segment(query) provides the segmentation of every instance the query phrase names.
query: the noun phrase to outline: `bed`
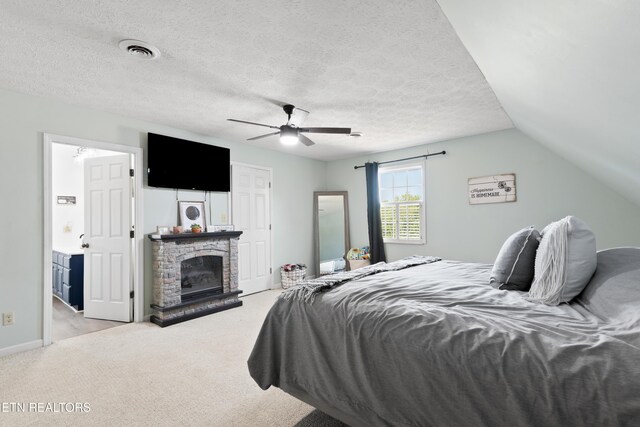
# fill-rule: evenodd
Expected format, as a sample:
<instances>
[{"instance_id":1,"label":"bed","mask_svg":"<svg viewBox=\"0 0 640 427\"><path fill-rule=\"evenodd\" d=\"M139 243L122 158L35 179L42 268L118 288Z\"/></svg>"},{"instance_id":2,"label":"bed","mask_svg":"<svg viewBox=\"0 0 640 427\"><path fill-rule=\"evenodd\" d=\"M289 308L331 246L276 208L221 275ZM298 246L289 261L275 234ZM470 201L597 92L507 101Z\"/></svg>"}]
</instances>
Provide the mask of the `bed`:
<instances>
[{"instance_id":1,"label":"bed","mask_svg":"<svg viewBox=\"0 0 640 427\"><path fill-rule=\"evenodd\" d=\"M570 304L548 306L527 301L522 292L495 289L488 285L491 265L444 261L359 278L317 295L311 302L295 298L279 298L268 313L248 362L250 374L261 388L277 387L352 426L583 425L640 425L640 248L623 248L599 251L597 271L584 292Z\"/></svg>"}]
</instances>

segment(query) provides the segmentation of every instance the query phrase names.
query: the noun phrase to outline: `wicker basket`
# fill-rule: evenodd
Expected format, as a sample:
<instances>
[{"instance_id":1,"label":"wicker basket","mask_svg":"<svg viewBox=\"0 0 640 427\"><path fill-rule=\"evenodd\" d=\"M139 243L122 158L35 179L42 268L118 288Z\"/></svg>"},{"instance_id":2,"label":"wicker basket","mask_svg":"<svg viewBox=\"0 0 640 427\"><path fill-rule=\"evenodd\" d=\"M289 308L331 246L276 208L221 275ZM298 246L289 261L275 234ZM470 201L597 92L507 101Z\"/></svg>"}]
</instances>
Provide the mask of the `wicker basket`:
<instances>
[{"instance_id":1,"label":"wicker basket","mask_svg":"<svg viewBox=\"0 0 640 427\"><path fill-rule=\"evenodd\" d=\"M354 270L365 267L370 265L370 261L368 259L364 260L347 260L349 266L349 270Z\"/></svg>"},{"instance_id":2,"label":"wicker basket","mask_svg":"<svg viewBox=\"0 0 640 427\"><path fill-rule=\"evenodd\" d=\"M287 289L304 280L306 276L306 268L299 268L289 271L285 271L284 268L281 268L281 284L283 289Z\"/></svg>"}]
</instances>

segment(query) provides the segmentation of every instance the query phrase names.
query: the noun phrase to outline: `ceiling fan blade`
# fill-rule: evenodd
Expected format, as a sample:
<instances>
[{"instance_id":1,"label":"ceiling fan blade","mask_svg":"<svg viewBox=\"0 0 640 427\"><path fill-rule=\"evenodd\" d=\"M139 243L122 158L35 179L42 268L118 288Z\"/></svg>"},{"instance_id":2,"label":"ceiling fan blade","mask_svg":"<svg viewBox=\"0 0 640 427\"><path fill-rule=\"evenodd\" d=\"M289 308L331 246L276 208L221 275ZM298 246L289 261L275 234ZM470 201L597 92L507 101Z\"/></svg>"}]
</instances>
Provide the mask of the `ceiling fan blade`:
<instances>
[{"instance_id":1,"label":"ceiling fan blade","mask_svg":"<svg viewBox=\"0 0 640 427\"><path fill-rule=\"evenodd\" d=\"M299 128L299 132L306 133L316 133L337 134L347 134L347 135L351 133L351 128L347 128L325 127L310 127L306 128Z\"/></svg>"},{"instance_id":2,"label":"ceiling fan blade","mask_svg":"<svg viewBox=\"0 0 640 427\"><path fill-rule=\"evenodd\" d=\"M298 137L300 142L306 146L316 145L315 144L315 142L314 142L307 137L301 134L299 134Z\"/></svg>"},{"instance_id":3,"label":"ceiling fan blade","mask_svg":"<svg viewBox=\"0 0 640 427\"><path fill-rule=\"evenodd\" d=\"M278 131L276 132L270 133L254 137L247 139L247 141L251 141L263 138L270 136L276 135L280 134L280 131Z\"/></svg>"},{"instance_id":4,"label":"ceiling fan blade","mask_svg":"<svg viewBox=\"0 0 640 427\"><path fill-rule=\"evenodd\" d=\"M309 112L305 110L295 107L292 113L289 121L288 124L293 126L300 127L302 124L306 119L309 114Z\"/></svg>"},{"instance_id":5,"label":"ceiling fan blade","mask_svg":"<svg viewBox=\"0 0 640 427\"><path fill-rule=\"evenodd\" d=\"M261 126L270 128L275 129L279 129L279 127L277 126L273 126L259 123L241 120L235 119L226 119L229 121L248 124Z\"/></svg>"}]
</instances>

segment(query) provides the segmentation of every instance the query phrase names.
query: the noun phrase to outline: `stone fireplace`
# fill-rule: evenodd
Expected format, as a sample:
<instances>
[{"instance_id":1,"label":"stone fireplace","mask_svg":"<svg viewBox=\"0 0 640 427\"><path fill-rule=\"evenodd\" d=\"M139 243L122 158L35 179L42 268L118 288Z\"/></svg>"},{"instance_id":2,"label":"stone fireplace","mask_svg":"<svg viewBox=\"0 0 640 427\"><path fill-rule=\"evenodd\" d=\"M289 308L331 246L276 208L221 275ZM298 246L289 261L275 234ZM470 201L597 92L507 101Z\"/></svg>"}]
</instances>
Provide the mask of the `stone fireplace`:
<instances>
[{"instance_id":1,"label":"stone fireplace","mask_svg":"<svg viewBox=\"0 0 640 427\"><path fill-rule=\"evenodd\" d=\"M243 305L238 296L242 291L238 290L238 239L242 232L214 232L212 233L187 233L176 235L149 235L152 245L153 269L153 300L151 321L162 327Z\"/></svg>"}]
</instances>

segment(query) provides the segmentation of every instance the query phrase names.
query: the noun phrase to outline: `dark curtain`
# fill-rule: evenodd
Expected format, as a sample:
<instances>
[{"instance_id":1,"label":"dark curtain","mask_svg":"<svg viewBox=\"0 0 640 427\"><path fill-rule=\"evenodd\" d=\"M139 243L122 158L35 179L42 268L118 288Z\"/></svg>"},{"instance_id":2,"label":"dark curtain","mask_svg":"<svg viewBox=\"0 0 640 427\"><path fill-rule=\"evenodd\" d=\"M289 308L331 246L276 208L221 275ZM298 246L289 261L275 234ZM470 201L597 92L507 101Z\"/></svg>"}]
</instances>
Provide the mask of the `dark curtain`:
<instances>
[{"instance_id":1,"label":"dark curtain","mask_svg":"<svg viewBox=\"0 0 640 427\"><path fill-rule=\"evenodd\" d=\"M379 188L378 181L378 163L371 163L367 162L365 165L367 193L367 209L368 227L371 262L373 264L382 261L386 261L386 257L383 239L380 212Z\"/></svg>"}]
</instances>

